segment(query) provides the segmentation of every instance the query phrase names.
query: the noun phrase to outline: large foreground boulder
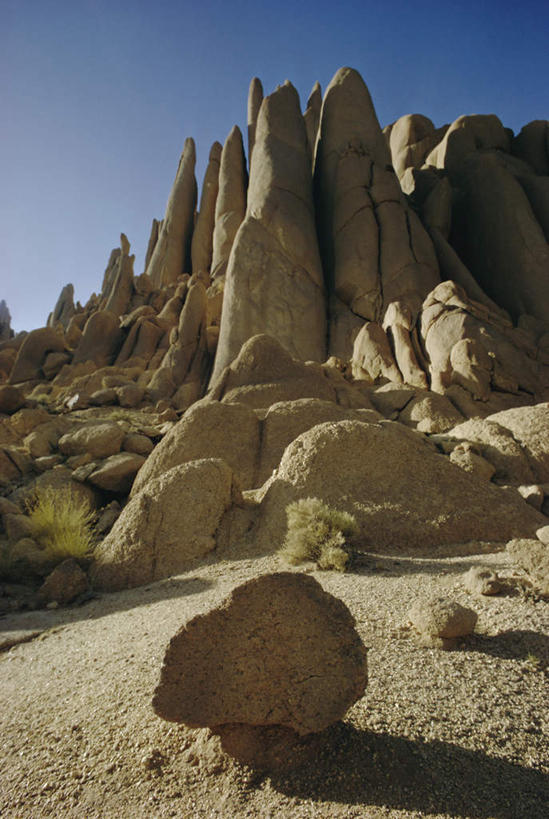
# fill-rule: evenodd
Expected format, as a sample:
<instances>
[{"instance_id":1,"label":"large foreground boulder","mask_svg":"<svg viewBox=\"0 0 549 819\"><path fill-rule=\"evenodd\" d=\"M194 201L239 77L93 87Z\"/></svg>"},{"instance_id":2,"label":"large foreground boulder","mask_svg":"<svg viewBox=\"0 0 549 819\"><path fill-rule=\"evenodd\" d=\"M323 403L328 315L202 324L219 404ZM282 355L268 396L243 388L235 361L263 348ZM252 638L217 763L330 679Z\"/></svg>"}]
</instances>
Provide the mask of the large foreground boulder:
<instances>
[{"instance_id":1,"label":"large foreground boulder","mask_svg":"<svg viewBox=\"0 0 549 819\"><path fill-rule=\"evenodd\" d=\"M324 591L316 580L304 574L280 573L256 577L240 586L218 607L191 620L170 641L153 701L155 712L165 719L195 727L218 727L235 723L258 726L285 726L300 735L321 731L344 716L349 707L363 695L367 681L366 650L354 628L354 620L343 602Z\"/></svg>"},{"instance_id":2,"label":"large foreground boulder","mask_svg":"<svg viewBox=\"0 0 549 819\"><path fill-rule=\"evenodd\" d=\"M513 492L501 489L474 475L465 472L436 451L424 436L394 422L366 423L348 420L335 423L323 423L302 434L287 447L276 474L265 486L258 536L265 548L280 545L285 535L287 505L300 498L317 497L330 505L354 514L360 527L360 540L365 550L415 551L476 541L505 542L513 537L532 537L545 519Z\"/></svg>"},{"instance_id":3,"label":"large foreground boulder","mask_svg":"<svg viewBox=\"0 0 549 819\"><path fill-rule=\"evenodd\" d=\"M229 466L221 459L202 459L178 466L152 480L128 503L109 534L96 550L94 566L91 573L93 586L109 591L133 587L176 574L184 570L193 559L205 555L216 547L216 533L225 512L240 495Z\"/></svg>"}]
</instances>

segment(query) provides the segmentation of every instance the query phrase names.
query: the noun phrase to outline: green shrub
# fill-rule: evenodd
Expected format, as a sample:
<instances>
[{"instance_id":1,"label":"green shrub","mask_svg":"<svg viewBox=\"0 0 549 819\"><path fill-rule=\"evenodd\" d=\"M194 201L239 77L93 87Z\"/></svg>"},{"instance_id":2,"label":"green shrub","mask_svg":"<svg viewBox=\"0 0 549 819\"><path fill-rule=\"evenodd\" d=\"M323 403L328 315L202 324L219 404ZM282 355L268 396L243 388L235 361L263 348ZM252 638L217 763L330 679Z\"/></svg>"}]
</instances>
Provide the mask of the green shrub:
<instances>
[{"instance_id":1,"label":"green shrub","mask_svg":"<svg viewBox=\"0 0 549 819\"><path fill-rule=\"evenodd\" d=\"M331 569L344 572L350 555L347 539L357 534L358 526L353 515L330 507L317 498L307 498L291 503L286 509L288 524L286 536L280 554L290 563L294 565L310 560L315 561L320 569Z\"/></svg>"},{"instance_id":2,"label":"green shrub","mask_svg":"<svg viewBox=\"0 0 549 819\"><path fill-rule=\"evenodd\" d=\"M91 553L93 540L92 530L93 512L87 502L77 497L69 488L59 489L46 487L37 489L27 505L27 511L32 531L32 537L52 558L83 557Z\"/></svg>"}]
</instances>

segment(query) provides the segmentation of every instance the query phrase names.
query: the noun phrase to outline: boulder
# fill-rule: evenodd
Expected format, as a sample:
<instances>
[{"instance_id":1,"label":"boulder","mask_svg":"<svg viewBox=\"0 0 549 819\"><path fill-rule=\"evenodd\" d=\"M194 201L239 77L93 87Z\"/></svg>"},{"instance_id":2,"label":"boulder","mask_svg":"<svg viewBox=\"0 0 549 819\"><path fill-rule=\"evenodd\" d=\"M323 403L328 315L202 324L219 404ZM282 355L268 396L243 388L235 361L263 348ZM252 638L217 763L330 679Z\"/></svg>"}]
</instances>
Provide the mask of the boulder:
<instances>
[{"instance_id":1,"label":"boulder","mask_svg":"<svg viewBox=\"0 0 549 819\"><path fill-rule=\"evenodd\" d=\"M545 519L520 498L454 466L419 433L393 422L367 423L352 420L320 424L299 436L286 449L276 473L265 486L257 534L258 542L268 549L282 542L286 527L286 507L299 498L316 497L334 507L354 514L360 529L359 541L367 551L432 552L434 547L445 547L446 552L459 553L469 541L504 542L513 537L530 537Z\"/></svg>"},{"instance_id":2,"label":"boulder","mask_svg":"<svg viewBox=\"0 0 549 819\"><path fill-rule=\"evenodd\" d=\"M352 420L377 421L382 417L374 410L362 409L355 410L343 408L332 402L313 398L305 398L275 403L269 408L262 423L260 465L256 485L261 486L271 475L278 466L286 447L302 433L321 423L332 421Z\"/></svg>"},{"instance_id":3,"label":"boulder","mask_svg":"<svg viewBox=\"0 0 549 819\"><path fill-rule=\"evenodd\" d=\"M125 234L121 234L121 248L112 271L107 292L102 293L103 298L100 304L100 309L106 310L112 313L118 318L129 311L131 304L133 292L133 265L135 256L129 256L130 245Z\"/></svg>"},{"instance_id":4,"label":"boulder","mask_svg":"<svg viewBox=\"0 0 549 819\"><path fill-rule=\"evenodd\" d=\"M237 403L231 404L202 401L193 405L158 444L137 477L132 490L133 497L152 481L174 467L202 458L221 458L228 464L243 489L249 489L256 485L256 465L259 453L260 439L260 423L254 412L247 407Z\"/></svg>"},{"instance_id":5,"label":"boulder","mask_svg":"<svg viewBox=\"0 0 549 819\"><path fill-rule=\"evenodd\" d=\"M452 648L458 638L467 636L473 632L477 621L477 614L471 609L465 607L452 600L445 597L433 597L426 599L420 600L413 604L408 613L408 617L415 631L419 634L422 644L445 649Z\"/></svg>"},{"instance_id":6,"label":"boulder","mask_svg":"<svg viewBox=\"0 0 549 819\"><path fill-rule=\"evenodd\" d=\"M231 470L221 459L202 459L177 466L149 481L129 502L105 539L96 549L94 566L91 571L92 584L97 588L110 591L138 586L185 571L192 561L205 555L216 548L216 534L224 514L241 497Z\"/></svg>"},{"instance_id":7,"label":"boulder","mask_svg":"<svg viewBox=\"0 0 549 819\"><path fill-rule=\"evenodd\" d=\"M41 368L48 354L52 352L63 352L65 348L63 336L51 327L44 327L30 332L26 335L16 357L8 382L12 384L43 378L43 374Z\"/></svg>"},{"instance_id":8,"label":"boulder","mask_svg":"<svg viewBox=\"0 0 549 819\"><path fill-rule=\"evenodd\" d=\"M512 150L513 154L527 162L538 175L549 175L549 122L546 120L535 120L525 125L516 137L512 140Z\"/></svg>"},{"instance_id":9,"label":"boulder","mask_svg":"<svg viewBox=\"0 0 549 819\"><path fill-rule=\"evenodd\" d=\"M127 452L135 453L146 457L153 451L154 445L150 438L143 434L135 432L130 432L125 435L122 444L122 449Z\"/></svg>"},{"instance_id":10,"label":"boulder","mask_svg":"<svg viewBox=\"0 0 549 819\"><path fill-rule=\"evenodd\" d=\"M88 579L86 574L80 567L75 559L67 559L60 563L47 577L38 591L38 598L41 603L46 604L54 602L63 605L71 603L80 595L88 591Z\"/></svg>"},{"instance_id":11,"label":"boulder","mask_svg":"<svg viewBox=\"0 0 549 819\"><path fill-rule=\"evenodd\" d=\"M2 385L0 388L0 413L11 415L20 409L25 406L26 400L23 392L20 388L10 385Z\"/></svg>"},{"instance_id":12,"label":"boulder","mask_svg":"<svg viewBox=\"0 0 549 819\"><path fill-rule=\"evenodd\" d=\"M259 332L274 335L289 353L302 360L323 360L325 356L325 316L324 281L315 225L311 175L306 133L297 93L289 82L264 99L260 109L249 184L247 213L235 239L227 270L219 337L212 378L212 383L238 354L244 342Z\"/></svg>"},{"instance_id":13,"label":"boulder","mask_svg":"<svg viewBox=\"0 0 549 819\"><path fill-rule=\"evenodd\" d=\"M177 173L166 208L165 216L160 228L158 238L151 256L146 272L155 288L173 284L182 273L191 271L190 249L197 195L197 186L194 172L196 159L195 145L193 138L186 138Z\"/></svg>"},{"instance_id":14,"label":"boulder","mask_svg":"<svg viewBox=\"0 0 549 819\"><path fill-rule=\"evenodd\" d=\"M67 456L86 454L93 458L104 458L119 452L124 438L124 430L116 422L102 422L96 423L92 422L62 436L59 440L58 446L61 452Z\"/></svg>"},{"instance_id":15,"label":"boulder","mask_svg":"<svg viewBox=\"0 0 549 819\"><path fill-rule=\"evenodd\" d=\"M463 420L463 416L445 396L427 392L422 392L414 396L400 412L398 420L403 423L425 433L441 433L450 429Z\"/></svg>"},{"instance_id":16,"label":"boulder","mask_svg":"<svg viewBox=\"0 0 549 819\"><path fill-rule=\"evenodd\" d=\"M145 462L145 457L136 453L120 452L107 458L86 477L89 483L103 490L123 495L128 494L139 470Z\"/></svg>"},{"instance_id":17,"label":"boulder","mask_svg":"<svg viewBox=\"0 0 549 819\"><path fill-rule=\"evenodd\" d=\"M315 579L304 574L278 573L255 578L234 589L230 596L216 608L191 620L172 638L166 652L159 682L153 698L153 707L161 718L195 727L211 727L215 730L228 724L285 726L300 735L321 731L343 717L348 709L363 695L367 681L366 650L354 627L354 620L344 603L323 590Z\"/></svg>"}]
</instances>

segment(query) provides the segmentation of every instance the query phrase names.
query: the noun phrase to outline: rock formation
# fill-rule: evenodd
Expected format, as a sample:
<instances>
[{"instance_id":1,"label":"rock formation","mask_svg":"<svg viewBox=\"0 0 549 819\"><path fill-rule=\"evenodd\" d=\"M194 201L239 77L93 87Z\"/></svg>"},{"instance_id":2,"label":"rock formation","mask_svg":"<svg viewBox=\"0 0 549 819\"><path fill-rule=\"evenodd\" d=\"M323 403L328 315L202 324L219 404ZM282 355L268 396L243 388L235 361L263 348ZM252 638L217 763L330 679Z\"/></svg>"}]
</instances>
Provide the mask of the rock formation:
<instances>
[{"instance_id":1,"label":"rock formation","mask_svg":"<svg viewBox=\"0 0 549 819\"><path fill-rule=\"evenodd\" d=\"M194 171L196 158L194 139L187 138L169 199L166 207L166 211L146 272L155 287L172 284L181 273L191 271L190 255L191 242L197 195L197 189Z\"/></svg>"},{"instance_id":2,"label":"rock formation","mask_svg":"<svg viewBox=\"0 0 549 819\"><path fill-rule=\"evenodd\" d=\"M278 338L288 351L303 359L323 360L325 351L325 311L323 278L314 222L314 211L306 133L296 90L288 83L263 100L259 115L250 178L246 218L240 227L233 246L227 272L219 340L214 367L214 378L234 359L244 342L258 332L265 332Z\"/></svg>"},{"instance_id":3,"label":"rock formation","mask_svg":"<svg viewBox=\"0 0 549 819\"><path fill-rule=\"evenodd\" d=\"M91 573L98 588L116 589L160 579L218 555L274 555L284 539L288 504L310 496L356 516L361 550L425 554L501 549L510 538L520 544L509 549L544 590L541 538L549 512L549 151L547 121L533 120L516 137L493 115L462 116L441 128L420 114L406 115L381 130L368 89L357 71L346 67L338 71L323 96L316 83L303 113L297 93L289 81L265 97L258 78L251 82L248 106L249 183L241 131L234 125L223 146L212 144L196 215L195 145L187 138L163 221L153 220L143 274L135 275L128 237L111 253L100 289L83 305L74 302L73 285L65 285L45 327L13 335L6 305L0 301L0 487L2 491L0 542L20 574L43 576L47 563L29 534L24 500L37 485L66 486L97 508L101 536ZM246 745L242 730L229 741Z\"/></svg>"}]
</instances>

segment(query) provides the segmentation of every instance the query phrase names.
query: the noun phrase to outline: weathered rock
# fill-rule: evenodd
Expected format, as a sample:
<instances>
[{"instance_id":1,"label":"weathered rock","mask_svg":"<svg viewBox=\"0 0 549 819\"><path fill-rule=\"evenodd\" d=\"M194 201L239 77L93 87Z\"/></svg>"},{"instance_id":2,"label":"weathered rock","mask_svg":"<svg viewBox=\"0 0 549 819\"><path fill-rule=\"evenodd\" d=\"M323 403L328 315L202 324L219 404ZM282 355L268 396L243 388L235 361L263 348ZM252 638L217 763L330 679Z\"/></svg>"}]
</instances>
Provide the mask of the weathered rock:
<instances>
[{"instance_id":1,"label":"weathered rock","mask_svg":"<svg viewBox=\"0 0 549 819\"><path fill-rule=\"evenodd\" d=\"M123 332L120 328L118 318L115 314L107 310L101 310L92 314L85 325L82 336L73 356L73 365L85 362L91 361L98 367L103 367L113 362L123 341Z\"/></svg>"},{"instance_id":2,"label":"weathered rock","mask_svg":"<svg viewBox=\"0 0 549 819\"><path fill-rule=\"evenodd\" d=\"M414 603L408 613L408 617L414 629L419 633L422 643L429 646L444 648L452 648L455 644L456 638L467 636L473 632L477 621L477 614L471 609L462 606L456 602L444 597L434 597Z\"/></svg>"},{"instance_id":3,"label":"weathered rock","mask_svg":"<svg viewBox=\"0 0 549 819\"><path fill-rule=\"evenodd\" d=\"M116 422L103 422L95 423L91 422L76 430L63 435L59 440L58 445L61 452L66 455L88 454L93 458L104 458L119 452L124 438L124 430Z\"/></svg>"},{"instance_id":4,"label":"weathered rock","mask_svg":"<svg viewBox=\"0 0 549 819\"><path fill-rule=\"evenodd\" d=\"M524 539L513 539L507 545L507 551L510 555L512 560L516 564L527 573L536 589L544 595L549 595L549 548L548 544L534 539Z\"/></svg>"},{"instance_id":5,"label":"weathered rock","mask_svg":"<svg viewBox=\"0 0 549 819\"><path fill-rule=\"evenodd\" d=\"M498 149L509 153L510 145L509 134L497 116L493 115L462 115L450 125L446 130L443 138L426 158L425 164L447 170L452 178L460 172L466 159L480 149Z\"/></svg>"},{"instance_id":6,"label":"weathered rock","mask_svg":"<svg viewBox=\"0 0 549 819\"><path fill-rule=\"evenodd\" d=\"M121 247L120 252L116 259L116 263L113 269L107 292L102 293L103 298L99 308L112 312L117 318L129 311L133 292L133 265L135 257L129 255L130 245L125 234L121 234Z\"/></svg>"},{"instance_id":7,"label":"weathered rock","mask_svg":"<svg viewBox=\"0 0 549 819\"><path fill-rule=\"evenodd\" d=\"M343 602L324 591L316 580L303 574L279 573L252 579L234 590L228 599L217 608L190 621L171 640L165 655L160 682L153 697L153 706L159 717L197 727L233 724L286 726L301 735L320 731L342 718L348 709L364 692L367 681L366 650L354 628L354 620Z\"/></svg>"},{"instance_id":8,"label":"weathered rock","mask_svg":"<svg viewBox=\"0 0 549 819\"><path fill-rule=\"evenodd\" d=\"M486 420L509 430L515 441L519 443L529 462L534 474L541 483L549 481L549 403L541 403L534 406L511 409L490 415Z\"/></svg>"},{"instance_id":9,"label":"weathered rock","mask_svg":"<svg viewBox=\"0 0 549 819\"><path fill-rule=\"evenodd\" d=\"M490 481L496 472L496 467L476 451L474 446L467 442L456 444L450 455L450 461L461 468L465 471Z\"/></svg>"},{"instance_id":10,"label":"weathered rock","mask_svg":"<svg viewBox=\"0 0 549 819\"><path fill-rule=\"evenodd\" d=\"M465 473L436 451L424 436L400 424L384 421L377 423L342 421L335 423L323 423L302 434L286 448L276 475L266 484L257 538L266 548L282 541L286 526L286 509L289 503L304 497L318 497L329 505L353 513L359 525L361 541L370 550L424 551L439 547L456 554L469 541L503 542L510 538L509 532L523 533L515 536L530 536L541 524L544 518L521 499L474 475Z\"/></svg>"},{"instance_id":11,"label":"weathered rock","mask_svg":"<svg viewBox=\"0 0 549 819\"><path fill-rule=\"evenodd\" d=\"M151 279L154 286L159 287L175 282L179 275L190 270L190 248L197 194L197 187L194 173L196 157L193 138L187 138L180 160L178 170L166 208L165 216L146 272Z\"/></svg>"},{"instance_id":12,"label":"weathered rock","mask_svg":"<svg viewBox=\"0 0 549 819\"><path fill-rule=\"evenodd\" d=\"M30 332L25 337L19 350L8 383L13 384L42 378L41 368L48 354L52 352L64 352L64 336L52 328L41 328Z\"/></svg>"},{"instance_id":13,"label":"weathered rock","mask_svg":"<svg viewBox=\"0 0 549 819\"><path fill-rule=\"evenodd\" d=\"M200 207L193 233L191 248L192 273L210 272L212 262L213 242L213 234L215 221L216 203L219 186L219 176L222 147L219 142L214 142L210 151L208 164L203 181L200 203Z\"/></svg>"},{"instance_id":14,"label":"weathered rock","mask_svg":"<svg viewBox=\"0 0 549 819\"><path fill-rule=\"evenodd\" d=\"M132 432L126 434L122 443L122 449L127 452L132 452L146 457L153 451L154 445L150 438L143 434Z\"/></svg>"},{"instance_id":15,"label":"weathered rock","mask_svg":"<svg viewBox=\"0 0 549 819\"><path fill-rule=\"evenodd\" d=\"M46 578L38 592L38 597L41 603L47 604L54 601L62 605L69 604L82 594L88 590L88 581L86 573L82 570L76 560L72 559L67 559L60 563Z\"/></svg>"},{"instance_id":16,"label":"weathered rock","mask_svg":"<svg viewBox=\"0 0 549 819\"><path fill-rule=\"evenodd\" d=\"M153 454L147 460L136 480L132 490L132 497L154 480L175 466L203 458L221 458L226 462L236 476L240 486L244 489L255 487L256 467L260 443L260 423L254 412L247 407L239 404L225 404L202 401L192 406L156 447Z\"/></svg>"},{"instance_id":17,"label":"weathered rock","mask_svg":"<svg viewBox=\"0 0 549 819\"><path fill-rule=\"evenodd\" d=\"M145 394L145 389L134 383L129 383L116 388L116 396L121 407L132 408L138 407L143 399Z\"/></svg>"},{"instance_id":18,"label":"weathered rock","mask_svg":"<svg viewBox=\"0 0 549 819\"><path fill-rule=\"evenodd\" d=\"M247 114L248 140L248 156L249 166L251 169L251 163L253 150L255 143L257 125L259 113L263 99L263 89L261 81L257 77L253 77L250 83L248 98Z\"/></svg>"},{"instance_id":19,"label":"weathered rock","mask_svg":"<svg viewBox=\"0 0 549 819\"><path fill-rule=\"evenodd\" d=\"M70 469L62 464L41 474L34 480L19 488L10 495L10 499L24 507L29 500L33 497L36 491L44 490L50 488L56 491L63 492L68 490L78 502L93 509L97 508L97 493L92 487L83 485L73 479L73 474Z\"/></svg>"},{"instance_id":20,"label":"weathered rock","mask_svg":"<svg viewBox=\"0 0 549 819\"><path fill-rule=\"evenodd\" d=\"M116 390L113 388L104 388L90 393L90 404L97 406L102 406L113 405L118 402Z\"/></svg>"},{"instance_id":21,"label":"weathered rock","mask_svg":"<svg viewBox=\"0 0 549 819\"><path fill-rule=\"evenodd\" d=\"M48 326L54 328L57 324L61 324L65 331L75 313L74 298L74 286L68 283L62 290L53 311L48 320Z\"/></svg>"},{"instance_id":22,"label":"weathered rock","mask_svg":"<svg viewBox=\"0 0 549 819\"><path fill-rule=\"evenodd\" d=\"M534 474L525 452L519 442L515 440L510 430L493 420L473 418L460 424L447 432L447 437L455 441L474 443L476 451L495 468L494 479L501 484L532 484L536 481Z\"/></svg>"},{"instance_id":23,"label":"weathered rock","mask_svg":"<svg viewBox=\"0 0 549 819\"><path fill-rule=\"evenodd\" d=\"M544 544L549 546L549 525L547 525L539 528L536 532L536 537Z\"/></svg>"},{"instance_id":24,"label":"weathered rock","mask_svg":"<svg viewBox=\"0 0 549 819\"><path fill-rule=\"evenodd\" d=\"M443 137L448 126L437 129L429 118L419 114L411 114L400 117L390 128L389 145L394 169L400 179L408 167L421 168L427 156Z\"/></svg>"},{"instance_id":25,"label":"weathered rock","mask_svg":"<svg viewBox=\"0 0 549 819\"><path fill-rule=\"evenodd\" d=\"M474 594L479 594L489 596L500 593L503 589L503 585L496 572L484 567L478 566L474 566L469 569L463 577L463 584L468 591Z\"/></svg>"},{"instance_id":26,"label":"weathered rock","mask_svg":"<svg viewBox=\"0 0 549 819\"><path fill-rule=\"evenodd\" d=\"M220 459L203 459L178 466L150 481L128 503L109 534L97 548L91 576L93 586L106 590L113 590L137 586L184 571L192 560L203 556L216 548L216 533L224 514L240 496L229 467Z\"/></svg>"},{"instance_id":27,"label":"weathered rock","mask_svg":"<svg viewBox=\"0 0 549 819\"><path fill-rule=\"evenodd\" d=\"M3 298L0 302L0 343L9 340L13 334L11 327L11 316L5 300Z\"/></svg>"},{"instance_id":28,"label":"weathered rock","mask_svg":"<svg viewBox=\"0 0 549 819\"><path fill-rule=\"evenodd\" d=\"M50 573L54 567L55 562L47 551L43 549L31 538L26 537L17 542L9 550L10 566L9 570L12 577L27 581L33 577L44 577Z\"/></svg>"},{"instance_id":29,"label":"weathered rock","mask_svg":"<svg viewBox=\"0 0 549 819\"><path fill-rule=\"evenodd\" d=\"M351 315L371 321L380 321L391 303L398 302L401 313L409 310L413 322L423 299L439 280L438 265L432 244L416 214L408 207L390 163L390 155L368 91L359 74L352 69L344 68L338 71L328 87L323 101L315 168L315 182L319 212L319 235L321 239L324 265L330 289L333 293L330 309L329 353L345 359L350 358L356 324Z\"/></svg>"},{"instance_id":30,"label":"weathered rock","mask_svg":"<svg viewBox=\"0 0 549 819\"><path fill-rule=\"evenodd\" d=\"M70 363L72 357L70 353L64 352L50 352L46 357L42 365L42 371L46 380L52 380L61 370L65 365Z\"/></svg>"},{"instance_id":31,"label":"weathered rock","mask_svg":"<svg viewBox=\"0 0 549 819\"><path fill-rule=\"evenodd\" d=\"M112 527L120 515L121 513L121 508L119 503L115 500L110 503L101 510L97 521L94 526L95 533L99 535L107 533Z\"/></svg>"},{"instance_id":32,"label":"weathered rock","mask_svg":"<svg viewBox=\"0 0 549 819\"><path fill-rule=\"evenodd\" d=\"M415 395L403 409L399 415L399 421L424 433L441 433L450 429L463 420L463 416L446 397L435 393L422 392Z\"/></svg>"},{"instance_id":33,"label":"weathered rock","mask_svg":"<svg viewBox=\"0 0 549 819\"><path fill-rule=\"evenodd\" d=\"M380 420L381 416L373 410L365 409L345 409L332 402L313 398L305 398L296 400L275 403L268 410L262 423L259 473L255 484L260 487L271 475L278 466L287 446L300 435L318 424L330 421L357 420L372 422Z\"/></svg>"},{"instance_id":34,"label":"weathered rock","mask_svg":"<svg viewBox=\"0 0 549 819\"><path fill-rule=\"evenodd\" d=\"M517 489L522 498L534 508L540 511L543 505L545 497L545 493L542 485L536 484L531 485L519 485Z\"/></svg>"},{"instance_id":35,"label":"weathered rock","mask_svg":"<svg viewBox=\"0 0 549 819\"><path fill-rule=\"evenodd\" d=\"M353 345L352 360L352 370L355 378L375 381L381 377L396 382L402 381L402 376L394 359L387 335L381 325L376 322L366 322L356 337Z\"/></svg>"},{"instance_id":36,"label":"weathered rock","mask_svg":"<svg viewBox=\"0 0 549 819\"><path fill-rule=\"evenodd\" d=\"M325 349L325 320L324 283L315 227L311 177L306 134L297 91L288 83L263 100L259 116L250 177L246 218L240 227L232 249L226 277L220 332L212 379L216 378L236 356L245 341L260 332L274 335L291 354L303 360L323 360Z\"/></svg>"},{"instance_id":37,"label":"weathered rock","mask_svg":"<svg viewBox=\"0 0 549 819\"><path fill-rule=\"evenodd\" d=\"M211 386L210 397L229 403L233 402L244 403L253 408L267 407L279 401L293 400L306 397L336 401L336 391L322 367L312 362L305 363L293 359L274 337L263 335L253 337L243 344L238 356Z\"/></svg>"},{"instance_id":38,"label":"weathered rock","mask_svg":"<svg viewBox=\"0 0 549 819\"><path fill-rule=\"evenodd\" d=\"M221 156L219 176L219 188L215 210L215 225L213 237L213 254L211 270L212 278L220 278L225 276L230 253L239 227L243 220L246 212L247 173L241 132L239 128L235 125L226 139Z\"/></svg>"},{"instance_id":39,"label":"weathered rock","mask_svg":"<svg viewBox=\"0 0 549 819\"><path fill-rule=\"evenodd\" d=\"M456 183L459 193L454 210L454 224L451 242L469 269L488 295L516 319L523 312L549 322L549 251L546 239L520 183L506 165L506 160L496 153L474 152L467 156L456 172Z\"/></svg>"},{"instance_id":40,"label":"weathered rock","mask_svg":"<svg viewBox=\"0 0 549 819\"><path fill-rule=\"evenodd\" d=\"M25 397L23 392L20 388L10 385L2 385L0 388L0 413L4 413L10 415L21 409L25 404Z\"/></svg>"},{"instance_id":41,"label":"weathered rock","mask_svg":"<svg viewBox=\"0 0 549 819\"><path fill-rule=\"evenodd\" d=\"M14 514L5 514L3 517L3 522L5 530L9 540L13 541L14 543L24 538L31 538L33 534L33 528L30 520L27 515L18 513Z\"/></svg>"},{"instance_id":42,"label":"weathered rock","mask_svg":"<svg viewBox=\"0 0 549 819\"><path fill-rule=\"evenodd\" d=\"M119 494L125 495L129 493L136 475L145 462L145 457L136 453L120 452L106 458L101 464L88 475L87 480L93 485L101 489Z\"/></svg>"},{"instance_id":43,"label":"weathered rock","mask_svg":"<svg viewBox=\"0 0 549 819\"><path fill-rule=\"evenodd\" d=\"M542 175L549 175L549 124L547 120L536 120L529 123L523 127L518 135L512 140L512 151L514 155L529 163L536 173Z\"/></svg>"},{"instance_id":44,"label":"weathered rock","mask_svg":"<svg viewBox=\"0 0 549 819\"><path fill-rule=\"evenodd\" d=\"M320 85L317 81L313 87L309 96L304 116L308 147L312 165L314 165L315 151L320 119L322 103L322 94Z\"/></svg>"}]
</instances>

